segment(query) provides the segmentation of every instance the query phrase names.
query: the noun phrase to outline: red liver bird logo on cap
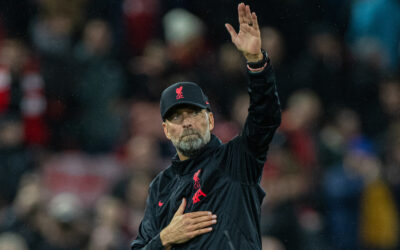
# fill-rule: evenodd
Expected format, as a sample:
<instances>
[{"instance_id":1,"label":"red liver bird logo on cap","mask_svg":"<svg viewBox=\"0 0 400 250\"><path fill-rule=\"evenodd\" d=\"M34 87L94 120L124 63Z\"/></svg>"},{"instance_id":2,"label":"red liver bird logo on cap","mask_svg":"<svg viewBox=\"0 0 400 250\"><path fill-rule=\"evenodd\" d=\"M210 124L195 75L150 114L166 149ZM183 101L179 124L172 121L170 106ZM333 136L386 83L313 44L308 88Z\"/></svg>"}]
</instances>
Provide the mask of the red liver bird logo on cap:
<instances>
[{"instance_id":1,"label":"red liver bird logo on cap","mask_svg":"<svg viewBox=\"0 0 400 250\"><path fill-rule=\"evenodd\" d=\"M183 86L179 86L181 87L176 88L176 94L177 94L176 98L177 100L180 99L185 98L183 96L182 89L183 91Z\"/></svg>"}]
</instances>

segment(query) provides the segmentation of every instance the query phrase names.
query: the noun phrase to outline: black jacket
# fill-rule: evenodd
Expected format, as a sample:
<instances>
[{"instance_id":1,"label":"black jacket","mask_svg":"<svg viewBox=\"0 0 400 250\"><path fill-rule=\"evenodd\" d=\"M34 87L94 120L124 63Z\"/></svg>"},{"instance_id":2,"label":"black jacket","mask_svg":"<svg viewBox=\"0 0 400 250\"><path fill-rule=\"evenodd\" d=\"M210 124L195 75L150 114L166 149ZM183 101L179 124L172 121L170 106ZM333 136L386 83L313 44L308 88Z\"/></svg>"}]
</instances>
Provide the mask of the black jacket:
<instances>
[{"instance_id":1,"label":"black jacket","mask_svg":"<svg viewBox=\"0 0 400 250\"><path fill-rule=\"evenodd\" d=\"M197 237L183 244L173 246L173 249L232 249L239 250L252 249L250 250L261 249L260 220L260 207L265 194L259 185L269 144L275 131L279 126L281 118L280 106L275 84L275 78L272 67L268 65L262 72L254 73L249 73L248 91L250 95L250 102L249 113L242 133L226 144L222 144L216 136L212 135L210 142L206 145L196 157L181 162L176 155L172 161L172 165L160 173L151 183L144 217L139 229L137 239L132 242L132 249L163 249L159 235L160 231L168 225L181 203L183 196L188 200L185 212L200 211L211 211L219 217L211 232Z\"/></svg>"}]
</instances>

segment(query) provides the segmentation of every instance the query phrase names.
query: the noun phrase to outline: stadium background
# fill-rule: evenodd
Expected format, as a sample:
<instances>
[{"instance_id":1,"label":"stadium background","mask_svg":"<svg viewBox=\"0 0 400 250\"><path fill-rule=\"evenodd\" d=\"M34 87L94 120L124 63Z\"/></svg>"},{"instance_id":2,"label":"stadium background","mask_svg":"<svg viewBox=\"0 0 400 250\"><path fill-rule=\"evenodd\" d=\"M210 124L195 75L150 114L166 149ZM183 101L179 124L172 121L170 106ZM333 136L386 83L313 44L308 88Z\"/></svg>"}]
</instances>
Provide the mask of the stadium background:
<instances>
[{"instance_id":1,"label":"stadium background","mask_svg":"<svg viewBox=\"0 0 400 250\"><path fill-rule=\"evenodd\" d=\"M126 249L136 234L144 209L148 185L155 174L167 166L174 150L162 133L158 102L161 90L173 82L187 80L198 82L209 97L216 120L215 132L225 143L240 131L247 111L246 76L244 60L230 42L223 23L228 22L237 27L237 1L155 0L1 0L0 5L0 249L32 249L49 250L84 249ZM258 15L262 31L263 46L269 53L276 71L283 110L283 122L271 146L262 181L267 194L262 207L263 249L399 249L400 163L400 84L399 76L400 0L255 0L247 2Z\"/></svg>"}]
</instances>

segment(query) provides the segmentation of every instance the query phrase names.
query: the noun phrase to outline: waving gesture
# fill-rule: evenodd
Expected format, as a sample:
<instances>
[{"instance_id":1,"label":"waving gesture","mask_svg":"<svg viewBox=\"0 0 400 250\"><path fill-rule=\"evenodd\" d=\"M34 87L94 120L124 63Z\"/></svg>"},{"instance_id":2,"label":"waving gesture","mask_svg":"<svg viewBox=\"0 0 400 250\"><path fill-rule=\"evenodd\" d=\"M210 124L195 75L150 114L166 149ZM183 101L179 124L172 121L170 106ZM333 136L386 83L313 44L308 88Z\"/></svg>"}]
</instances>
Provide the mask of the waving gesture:
<instances>
[{"instance_id":1,"label":"waving gesture","mask_svg":"<svg viewBox=\"0 0 400 250\"><path fill-rule=\"evenodd\" d=\"M245 5L243 2L238 5L239 32L238 34L231 25L227 23L225 26L230 34L232 41L235 45L244 55L248 62L256 62L262 59L260 30L255 12L251 12L249 5Z\"/></svg>"}]
</instances>

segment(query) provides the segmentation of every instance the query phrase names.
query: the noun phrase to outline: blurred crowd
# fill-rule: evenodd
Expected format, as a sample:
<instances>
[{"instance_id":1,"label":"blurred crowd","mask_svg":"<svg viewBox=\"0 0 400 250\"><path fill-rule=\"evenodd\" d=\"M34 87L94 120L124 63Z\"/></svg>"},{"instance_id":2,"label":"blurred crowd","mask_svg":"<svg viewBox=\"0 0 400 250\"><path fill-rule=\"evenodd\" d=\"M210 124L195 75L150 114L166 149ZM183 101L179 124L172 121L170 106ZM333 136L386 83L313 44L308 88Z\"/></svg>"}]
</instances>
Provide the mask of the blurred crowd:
<instances>
[{"instance_id":1,"label":"blurred crowd","mask_svg":"<svg viewBox=\"0 0 400 250\"><path fill-rule=\"evenodd\" d=\"M165 87L177 81L194 81L202 86L209 98L216 120L215 134L225 143L239 133L246 117L248 104L246 71L244 59L232 44L224 26L227 21L237 27L237 1L185 0L0 0L0 249L15 250L113 250L128 249L130 242L135 236L144 211L149 183L158 172L168 166L175 150L163 135L159 107L159 96ZM254 0L247 2L259 17L263 46L268 52L276 72L283 113L282 123L270 147L261 184L267 194L262 207L261 227L264 250L353 249L400 249L400 16L400 0Z\"/></svg>"}]
</instances>

